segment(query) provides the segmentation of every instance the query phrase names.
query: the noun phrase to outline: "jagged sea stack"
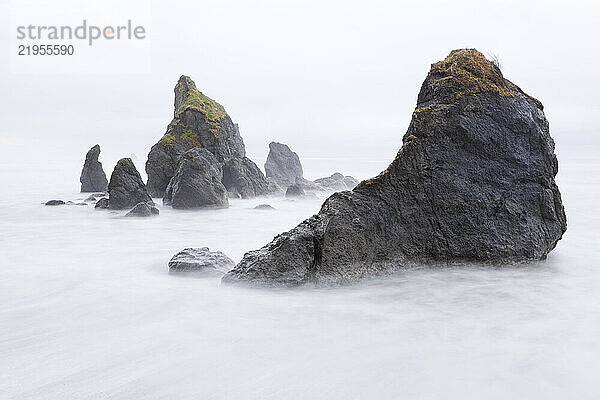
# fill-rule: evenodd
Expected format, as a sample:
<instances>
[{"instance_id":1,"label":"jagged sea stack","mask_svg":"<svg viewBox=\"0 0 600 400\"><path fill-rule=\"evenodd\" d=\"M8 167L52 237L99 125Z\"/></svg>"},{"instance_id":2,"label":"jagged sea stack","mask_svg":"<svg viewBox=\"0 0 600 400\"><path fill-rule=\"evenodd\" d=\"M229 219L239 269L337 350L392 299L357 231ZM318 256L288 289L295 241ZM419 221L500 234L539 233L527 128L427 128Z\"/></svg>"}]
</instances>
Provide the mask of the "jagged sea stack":
<instances>
[{"instance_id":1,"label":"jagged sea stack","mask_svg":"<svg viewBox=\"0 0 600 400\"><path fill-rule=\"evenodd\" d=\"M263 284L297 285L308 282L346 283L367 276L421 263L448 264L452 262L473 262L498 263L544 259L566 230L566 218L559 191L554 178L559 169L542 104L502 76L500 69L474 49L453 50L446 59L433 65L421 88L411 122L395 160L377 177L360 183L353 191L336 193L326 200L319 213L287 232L281 234L261 249L246 253L240 263L224 277L224 281L245 281Z\"/></svg>"},{"instance_id":2,"label":"jagged sea stack","mask_svg":"<svg viewBox=\"0 0 600 400\"><path fill-rule=\"evenodd\" d=\"M122 158L117 163L113 171L108 187L108 195L109 193L108 206L109 209L123 209L135 207L138 203L145 203L151 206L155 205L149 195L138 171L130 158Z\"/></svg>"},{"instance_id":3,"label":"jagged sea stack","mask_svg":"<svg viewBox=\"0 0 600 400\"><path fill-rule=\"evenodd\" d=\"M81 186L81 192L102 192L106 190L108 183L106 176L103 170L102 165L98 160L100 152L100 146L97 144L87 152L86 157L80 178Z\"/></svg>"},{"instance_id":4,"label":"jagged sea stack","mask_svg":"<svg viewBox=\"0 0 600 400\"><path fill-rule=\"evenodd\" d=\"M243 159L245 155L245 147L237 125L233 123L226 111L220 104L198 91L194 82L188 76L181 76L175 88L174 117L169 125L165 134L151 149L146 166L148 192L154 197L162 197L167 186L174 174L180 157L185 151L198 147L203 148L211 152L221 166L232 159ZM267 187L265 176L260 172L259 177L248 177L248 179L261 181L257 184ZM235 191L236 187L227 187L228 190Z\"/></svg>"},{"instance_id":5,"label":"jagged sea stack","mask_svg":"<svg viewBox=\"0 0 600 400\"><path fill-rule=\"evenodd\" d=\"M269 145L269 153L265 165L264 165L267 178L272 178L276 183L284 188L295 183L297 179L303 179L303 171L299 157L295 152L291 151L287 145L275 142L271 142Z\"/></svg>"}]
</instances>

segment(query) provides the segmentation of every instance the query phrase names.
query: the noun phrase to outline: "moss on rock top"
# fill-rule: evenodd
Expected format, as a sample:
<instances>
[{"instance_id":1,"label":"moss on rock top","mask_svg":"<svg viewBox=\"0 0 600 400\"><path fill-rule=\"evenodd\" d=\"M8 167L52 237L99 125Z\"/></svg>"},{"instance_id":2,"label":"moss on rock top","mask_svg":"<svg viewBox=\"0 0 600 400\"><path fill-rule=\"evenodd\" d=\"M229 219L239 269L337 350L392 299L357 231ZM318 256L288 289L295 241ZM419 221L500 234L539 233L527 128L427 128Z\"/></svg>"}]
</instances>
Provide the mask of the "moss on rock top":
<instances>
[{"instance_id":1,"label":"moss on rock top","mask_svg":"<svg viewBox=\"0 0 600 400\"><path fill-rule=\"evenodd\" d=\"M227 115L224 107L198 90L194 82L188 76L181 76L175 88L175 117L177 118L183 112L189 109L195 110L201 112L209 123L213 125L218 125L218 122Z\"/></svg>"},{"instance_id":2,"label":"moss on rock top","mask_svg":"<svg viewBox=\"0 0 600 400\"><path fill-rule=\"evenodd\" d=\"M435 85L446 87L454 90L457 98L467 95L485 92L493 92L501 96L514 96L515 91L519 91L518 87L503 77L499 67L490 61L481 53L475 49L461 49L451 51L449 55L442 61L432 64L429 75Z\"/></svg>"}]
</instances>

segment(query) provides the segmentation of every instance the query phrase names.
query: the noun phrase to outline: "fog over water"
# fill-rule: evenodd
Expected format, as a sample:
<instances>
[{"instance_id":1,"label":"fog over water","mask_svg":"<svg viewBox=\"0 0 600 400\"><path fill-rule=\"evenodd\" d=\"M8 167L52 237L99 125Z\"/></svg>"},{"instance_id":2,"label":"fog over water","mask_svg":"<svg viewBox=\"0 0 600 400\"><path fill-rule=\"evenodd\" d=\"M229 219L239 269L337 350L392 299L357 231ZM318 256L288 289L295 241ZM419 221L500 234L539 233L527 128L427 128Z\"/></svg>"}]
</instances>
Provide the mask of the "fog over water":
<instances>
[{"instance_id":1,"label":"fog over water","mask_svg":"<svg viewBox=\"0 0 600 400\"><path fill-rule=\"evenodd\" d=\"M150 74L12 74L5 59L0 63L0 269L0 399L392 399L599 399L600 341L600 208L600 141L600 85L597 18L599 6L595 1L487 1L422 2L280 1L129 1L82 2L56 0L51 7L40 5L40 15L49 18L66 12L100 22L151 17L146 29L153 48ZM87 149L99 142L107 176L121 157L131 156L145 180L144 165L150 147L162 136L172 116L173 88L181 74L190 74L201 91L220 102L239 126L249 155L262 169L271 140L283 142L299 153L307 178L314 179L339 171L365 180L386 168L399 149L415 105L417 93L431 63L464 46L499 55L505 76L544 103L560 164L557 180L567 212L568 230L545 262L490 268L475 265L435 269L424 267L346 287L263 290L222 286L219 279L168 275L167 262L181 248L207 246L239 261L245 252L259 247L318 211L325 197L296 201L280 198L232 200L228 210L178 211L160 204L160 216L141 220L87 206L44 207L48 199L79 200L79 176ZM1 47L9 49L9 3L0 3ZM253 210L260 203L270 203L276 210Z\"/></svg>"},{"instance_id":2,"label":"fog over water","mask_svg":"<svg viewBox=\"0 0 600 400\"><path fill-rule=\"evenodd\" d=\"M205 246L223 251L238 261L246 250L257 248L318 210L323 199L296 201L280 199L232 200L230 209L189 212L160 207L160 217L145 219L121 218L121 214L95 210L90 206L45 207L40 203L50 198L82 199L74 183L63 180L63 171L74 166L22 169L4 164L0 177L11 196L0 197L0 238L2 242L0 289L0 397L19 399L84 399L243 398L248 399L303 398L493 398L596 398L600 326L598 223L597 199L600 194L600 163L564 156L558 180L567 209L569 230L545 262L497 268L472 266L446 269L422 268L344 288L307 288L291 290L258 290L221 286L219 278L195 278L168 275L166 263L175 252L186 246ZM254 205L267 202L277 209L270 211L253 210Z\"/></svg>"}]
</instances>

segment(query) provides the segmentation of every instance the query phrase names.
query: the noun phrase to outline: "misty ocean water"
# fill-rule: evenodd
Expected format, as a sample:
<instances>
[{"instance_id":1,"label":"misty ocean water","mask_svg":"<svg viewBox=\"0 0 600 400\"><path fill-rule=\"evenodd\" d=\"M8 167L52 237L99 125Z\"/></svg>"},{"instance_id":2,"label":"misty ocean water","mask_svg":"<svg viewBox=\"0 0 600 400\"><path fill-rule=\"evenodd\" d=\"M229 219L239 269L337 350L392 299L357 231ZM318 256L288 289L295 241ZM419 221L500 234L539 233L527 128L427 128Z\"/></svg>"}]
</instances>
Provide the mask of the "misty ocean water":
<instances>
[{"instance_id":1,"label":"misty ocean water","mask_svg":"<svg viewBox=\"0 0 600 400\"><path fill-rule=\"evenodd\" d=\"M0 174L4 191L0 199L0 398L14 399L422 399L599 399L598 368L600 364L600 304L599 233L600 163L562 160L558 181L568 213L568 231L545 262L492 268L479 266L416 269L346 287L263 290L222 286L219 279L168 275L167 262L174 253L185 247L207 247L224 252L238 262L245 251L260 247L278 234L317 212L324 198L295 201L276 198L231 201L229 210L177 211L160 206L160 217L144 219L121 218L122 213L95 211L92 206L45 207L41 203L52 198L75 200L84 198L56 165L54 169L3 164ZM267 202L277 209L266 211L251 208ZM367 170L364 179L378 170Z\"/></svg>"}]
</instances>

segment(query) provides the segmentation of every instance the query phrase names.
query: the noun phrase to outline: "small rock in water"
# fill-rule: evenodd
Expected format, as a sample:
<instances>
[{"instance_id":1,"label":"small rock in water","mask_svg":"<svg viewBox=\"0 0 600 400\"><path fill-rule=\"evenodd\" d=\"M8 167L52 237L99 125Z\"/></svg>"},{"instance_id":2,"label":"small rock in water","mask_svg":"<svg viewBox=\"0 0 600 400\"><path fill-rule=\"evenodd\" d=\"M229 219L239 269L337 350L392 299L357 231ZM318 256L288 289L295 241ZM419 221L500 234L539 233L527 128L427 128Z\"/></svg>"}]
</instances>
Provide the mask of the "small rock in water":
<instances>
[{"instance_id":1,"label":"small rock in water","mask_svg":"<svg viewBox=\"0 0 600 400\"><path fill-rule=\"evenodd\" d=\"M97 197L93 195L91 195L87 197L84 201L89 202L93 202L97 201Z\"/></svg>"},{"instance_id":2,"label":"small rock in water","mask_svg":"<svg viewBox=\"0 0 600 400\"><path fill-rule=\"evenodd\" d=\"M210 251L208 247L200 248L187 248L174 255L168 263L170 273L191 272L208 272L224 274L235 266L235 262L220 251Z\"/></svg>"},{"instance_id":3,"label":"small rock in water","mask_svg":"<svg viewBox=\"0 0 600 400\"><path fill-rule=\"evenodd\" d=\"M109 205L109 199L105 197L100 199L96 202L95 207L97 209L108 209Z\"/></svg>"},{"instance_id":4,"label":"small rock in water","mask_svg":"<svg viewBox=\"0 0 600 400\"><path fill-rule=\"evenodd\" d=\"M159 210L154 206L150 206L144 202L140 202L131 210L124 216L129 217L147 217L157 215L159 214Z\"/></svg>"},{"instance_id":5,"label":"small rock in water","mask_svg":"<svg viewBox=\"0 0 600 400\"><path fill-rule=\"evenodd\" d=\"M83 202L78 202L68 201L64 204L69 205L71 205L86 206L87 204Z\"/></svg>"},{"instance_id":6,"label":"small rock in water","mask_svg":"<svg viewBox=\"0 0 600 400\"><path fill-rule=\"evenodd\" d=\"M130 158L123 158L117 162L114 169L108 186L109 200L109 209L125 209L136 206L140 201L147 203L152 207L154 204L148 193L139 173Z\"/></svg>"},{"instance_id":7,"label":"small rock in water","mask_svg":"<svg viewBox=\"0 0 600 400\"><path fill-rule=\"evenodd\" d=\"M263 210L272 210L276 209L272 206L268 204L260 204L256 206L255 205L254 209Z\"/></svg>"},{"instance_id":8,"label":"small rock in water","mask_svg":"<svg viewBox=\"0 0 600 400\"><path fill-rule=\"evenodd\" d=\"M275 142L271 142L269 145L269 153L264 168L265 166L266 177L272 179L281 186L285 187L295 183L298 178L302 179L303 175L303 170L298 155L290 149L287 145Z\"/></svg>"},{"instance_id":9,"label":"small rock in water","mask_svg":"<svg viewBox=\"0 0 600 400\"><path fill-rule=\"evenodd\" d=\"M46 206L54 206L67 204L62 200L50 200L45 203Z\"/></svg>"},{"instance_id":10,"label":"small rock in water","mask_svg":"<svg viewBox=\"0 0 600 400\"><path fill-rule=\"evenodd\" d=\"M334 173L331 176L317 179L313 182L319 185L326 189L336 190L334 191L350 190L357 186L359 182L351 176L345 176L338 172Z\"/></svg>"},{"instance_id":11,"label":"small rock in water","mask_svg":"<svg viewBox=\"0 0 600 400\"><path fill-rule=\"evenodd\" d=\"M303 189L300 185L296 184L295 184L288 187L285 194L285 197L289 198L298 197L302 197L306 194L305 193Z\"/></svg>"}]
</instances>

